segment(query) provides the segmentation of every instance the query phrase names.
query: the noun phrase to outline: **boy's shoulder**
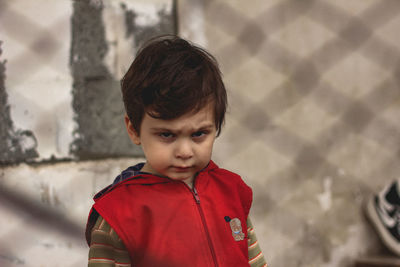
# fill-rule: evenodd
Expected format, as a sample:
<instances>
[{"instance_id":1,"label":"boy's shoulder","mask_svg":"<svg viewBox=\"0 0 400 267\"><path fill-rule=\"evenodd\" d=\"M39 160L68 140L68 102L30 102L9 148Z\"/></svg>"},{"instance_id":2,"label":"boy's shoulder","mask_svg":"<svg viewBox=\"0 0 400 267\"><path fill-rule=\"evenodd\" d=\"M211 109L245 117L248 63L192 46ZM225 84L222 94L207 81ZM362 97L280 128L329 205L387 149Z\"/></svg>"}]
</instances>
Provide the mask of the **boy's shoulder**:
<instances>
[{"instance_id":1,"label":"boy's shoulder","mask_svg":"<svg viewBox=\"0 0 400 267\"><path fill-rule=\"evenodd\" d=\"M129 167L123 171L115 178L113 182L95 194L93 198L95 201L99 199L108 193L112 191L124 183L131 180L140 180L141 177L142 179L143 173L139 171L141 170L144 165L144 163L139 163L137 164Z\"/></svg>"},{"instance_id":2,"label":"boy's shoulder","mask_svg":"<svg viewBox=\"0 0 400 267\"><path fill-rule=\"evenodd\" d=\"M242 176L234 172L224 168L218 167L214 169L216 174L219 175L226 175L233 176L238 178L242 178L240 177Z\"/></svg>"},{"instance_id":3,"label":"boy's shoulder","mask_svg":"<svg viewBox=\"0 0 400 267\"><path fill-rule=\"evenodd\" d=\"M211 167L210 171L208 173L212 176L218 178L227 183L236 183L242 186L244 186L248 187L248 186L243 179L242 176L234 172L224 168L219 167L212 161L210 161Z\"/></svg>"}]
</instances>

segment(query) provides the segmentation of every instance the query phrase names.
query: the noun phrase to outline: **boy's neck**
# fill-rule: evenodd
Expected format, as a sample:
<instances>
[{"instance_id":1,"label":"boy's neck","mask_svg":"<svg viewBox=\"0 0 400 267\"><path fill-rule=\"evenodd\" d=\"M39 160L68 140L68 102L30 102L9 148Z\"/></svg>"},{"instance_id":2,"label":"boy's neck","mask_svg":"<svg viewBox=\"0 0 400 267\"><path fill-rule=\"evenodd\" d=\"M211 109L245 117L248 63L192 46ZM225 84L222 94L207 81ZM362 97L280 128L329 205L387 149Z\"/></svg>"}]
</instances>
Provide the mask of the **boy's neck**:
<instances>
[{"instance_id":1,"label":"boy's neck","mask_svg":"<svg viewBox=\"0 0 400 267\"><path fill-rule=\"evenodd\" d=\"M185 180L182 181L191 189L193 189L193 178L189 178Z\"/></svg>"},{"instance_id":2,"label":"boy's neck","mask_svg":"<svg viewBox=\"0 0 400 267\"><path fill-rule=\"evenodd\" d=\"M140 171L143 172L144 172L159 176L164 176L157 172L146 162L143 167L142 167ZM180 180L183 182L191 189L193 189L193 185L194 177L189 178L184 180Z\"/></svg>"}]
</instances>

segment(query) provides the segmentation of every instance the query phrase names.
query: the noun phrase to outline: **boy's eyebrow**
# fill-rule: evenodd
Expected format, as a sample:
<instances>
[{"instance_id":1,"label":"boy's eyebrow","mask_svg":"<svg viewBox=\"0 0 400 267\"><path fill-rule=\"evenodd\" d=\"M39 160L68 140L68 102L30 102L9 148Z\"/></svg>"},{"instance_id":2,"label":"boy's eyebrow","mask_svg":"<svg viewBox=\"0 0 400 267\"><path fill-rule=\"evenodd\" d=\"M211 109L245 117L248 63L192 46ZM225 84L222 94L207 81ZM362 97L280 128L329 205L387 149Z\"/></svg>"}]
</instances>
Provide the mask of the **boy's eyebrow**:
<instances>
[{"instance_id":1,"label":"boy's eyebrow","mask_svg":"<svg viewBox=\"0 0 400 267\"><path fill-rule=\"evenodd\" d=\"M206 125L202 125L199 127L194 129L194 131L208 130L209 129L215 126L213 125L215 124L204 124Z\"/></svg>"},{"instance_id":2,"label":"boy's eyebrow","mask_svg":"<svg viewBox=\"0 0 400 267\"><path fill-rule=\"evenodd\" d=\"M150 128L151 131L158 132L170 132L173 130L171 129L170 129L162 127L154 127Z\"/></svg>"},{"instance_id":3,"label":"boy's eyebrow","mask_svg":"<svg viewBox=\"0 0 400 267\"><path fill-rule=\"evenodd\" d=\"M156 132L178 132L180 131L175 129L164 127L153 127L149 129ZM196 131L206 130L213 127L215 125L213 124L207 124L203 125L199 126L201 127L192 128L191 131L197 132Z\"/></svg>"}]
</instances>

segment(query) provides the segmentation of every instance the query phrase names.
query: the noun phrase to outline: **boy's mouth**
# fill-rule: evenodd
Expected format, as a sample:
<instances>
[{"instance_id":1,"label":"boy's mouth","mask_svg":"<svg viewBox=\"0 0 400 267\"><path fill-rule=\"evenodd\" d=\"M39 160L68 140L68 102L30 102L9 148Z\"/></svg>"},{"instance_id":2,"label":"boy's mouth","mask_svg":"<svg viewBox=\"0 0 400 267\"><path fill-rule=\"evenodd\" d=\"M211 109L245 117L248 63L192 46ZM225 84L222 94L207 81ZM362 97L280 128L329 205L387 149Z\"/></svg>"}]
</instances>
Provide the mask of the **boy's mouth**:
<instances>
[{"instance_id":1,"label":"boy's mouth","mask_svg":"<svg viewBox=\"0 0 400 267\"><path fill-rule=\"evenodd\" d=\"M178 172L185 172L191 169L193 167L189 166L172 166L173 169Z\"/></svg>"}]
</instances>

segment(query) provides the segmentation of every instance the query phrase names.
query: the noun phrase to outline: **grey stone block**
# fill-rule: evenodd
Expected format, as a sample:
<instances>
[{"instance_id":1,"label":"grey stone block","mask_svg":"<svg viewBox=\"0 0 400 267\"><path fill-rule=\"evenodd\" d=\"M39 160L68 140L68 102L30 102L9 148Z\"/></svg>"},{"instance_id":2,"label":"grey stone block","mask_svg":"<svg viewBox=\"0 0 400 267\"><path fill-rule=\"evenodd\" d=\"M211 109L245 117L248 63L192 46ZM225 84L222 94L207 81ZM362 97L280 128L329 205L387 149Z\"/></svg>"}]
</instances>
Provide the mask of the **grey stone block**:
<instances>
[{"instance_id":1,"label":"grey stone block","mask_svg":"<svg viewBox=\"0 0 400 267\"><path fill-rule=\"evenodd\" d=\"M87 1L75 1L73 5L71 54L70 61L73 78L73 107L76 114L76 120L78 127L75 133L76 137L71 147L72 152L78 159L88 159L127 156L138 156L142 155L141 149L133 145L128 138L123 121L124 109L120 89L119 81L111 74L104 62L104 58L109 48L105 36L105 29L102 18L103 6ZM121 8L125 17L126 29L126 40L133 36L135 41L132 45L136 47L149 38L157 35L176 32L174 7L169 14L162 10L157 14L160 16L158 24L146 26L134 24L136 15L135 10L129 10L125 5L121 4Z\"/></svg>"}]
</instances>

